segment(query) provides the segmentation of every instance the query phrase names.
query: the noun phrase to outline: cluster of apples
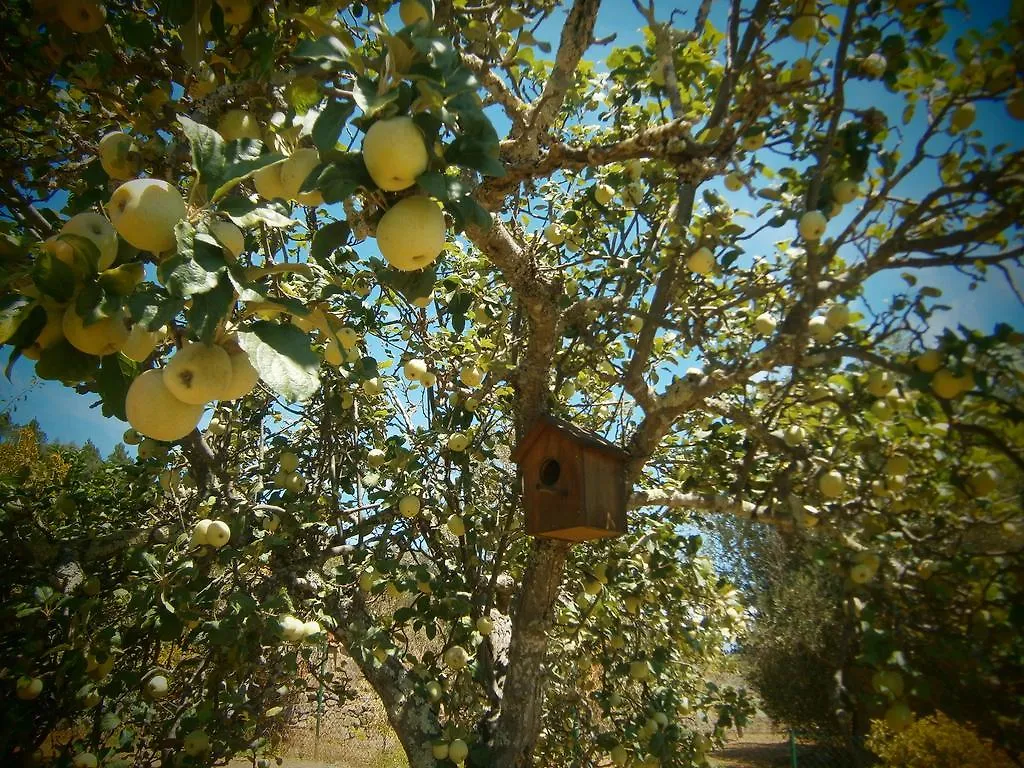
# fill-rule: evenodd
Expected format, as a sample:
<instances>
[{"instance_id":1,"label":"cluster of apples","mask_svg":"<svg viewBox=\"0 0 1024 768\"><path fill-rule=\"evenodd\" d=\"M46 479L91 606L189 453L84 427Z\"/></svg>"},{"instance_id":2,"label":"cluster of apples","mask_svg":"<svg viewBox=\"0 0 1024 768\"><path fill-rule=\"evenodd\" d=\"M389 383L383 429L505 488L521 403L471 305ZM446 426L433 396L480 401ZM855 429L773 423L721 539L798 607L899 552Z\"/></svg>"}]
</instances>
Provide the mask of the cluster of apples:
<instances>
[{"instance_id":1,"label":"cluster of apples","mask_svg":"<svg viewBox=\"0 0 1024 768\"><path fill-rule=\"evenodd\" d=\"M204 518L197 522L193 529L190 542L191 547L207 546L218 549L229 542L231 535L230 527L223 521Z\"/></svg>"},{"instance_id":2,"label":"cluster of apples","mask_svg":"<svg viewBox=\"0 0 1024 768\"><path fill-rule=\"evenodd\" d=\"M190 342L175 354L163 368L147 370L134 380L128 390L125 406L127 419L136 432L156 440L171 441L183 438L198 425L206 404L215 400L229 401L243 397L255 388L259 377L246 352L231 342L225 345Z\"/></svg>"},{"instance_id":3,"label":"cluster of apples","mask_svg":"<svg viewBox=\"0 0 1024 768\"><path fill-rule=\"evenodd\" d=\"M311 620L304 622L290 614L285 614L278 620L282 635L286 641L298 643L319 636L323 631L321 625L316 620Z\"/></svg>"}]
</instances>

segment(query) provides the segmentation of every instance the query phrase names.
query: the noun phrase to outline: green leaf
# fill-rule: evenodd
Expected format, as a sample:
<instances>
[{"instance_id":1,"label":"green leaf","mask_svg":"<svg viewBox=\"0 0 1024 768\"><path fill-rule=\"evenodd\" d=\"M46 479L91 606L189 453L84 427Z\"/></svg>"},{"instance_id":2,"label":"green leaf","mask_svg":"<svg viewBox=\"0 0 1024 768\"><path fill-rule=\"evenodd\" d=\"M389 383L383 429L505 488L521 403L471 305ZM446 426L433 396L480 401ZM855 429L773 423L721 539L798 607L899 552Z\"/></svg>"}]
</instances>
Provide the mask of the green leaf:
<instances>
[{"instance_id":1,"label":"green leaf","mask_svg":"<svg viewBox=\"0 0 1024 768\"><path fill-rule=\"evenodd\" d=\"M368 77L358 77L352 87L353 99L355 103L362 111L366 117L371 117L388 105L397 100L399 93L398 89L389 89L383 93L379 93L377 83Z\"/></svg>"},{"instance_id":2,"label":"green leaf","mask_svg":"<svg viewBox=\"0 0 1024 768\"><path fill-rule=\"evenodd\" d=\"M412 272L400 271L390 267L378 270L377 275L380 283L398 292L410 301L429 295L436 281L436 269L435 264L426 269Z\"/></svg>"},{"instance_id":3,"label":"green leaf","mask_svg":"<svg viewBox=\"0 0 1024 768\"><path fill-rule=\"evenodd\" d=\"M199 123L183 115L179 115L178 120L190 145L193 166L199 175L200 181L210 187L212 179L218 179L222 176L225 163L224 150L224 140L214 129Z\"/></svg>"},{"instance_id":4,"label":"green leaf","mask_svg":"<svg viewBox=\"0 0 1024 768\"><path fill-rule=\"evenodd\" d=\"M158 4L160 15L174 26L179 26L189 19L194 13L195 4L194 0L162 0Z\"/></svg>"},{"instance_id":5,"label":"green leaf","mask_svg":"<svg viewBox=\"0 0 1024 768\"><path fill-rule=\"evenodd\" d=\"M134 379L140 371L141 366L123 355L110 355L103 357L99 369L96 374L94 388L102 399L102 411L104 416L117 418L126 422L125 401L128 389Z\"/></svg>"},{"instance_id":6,"label":"green leaf","mask_svg":"<svg viewBox=\"0 0 1024 768\"><path fill-rule=\"evenodd\" d=\"M198 335L200 341L207 344L212 343L221 320L227 316L234 304L235 294L232 282L226 274L222 274L216 286L212 290L192 296L192 306L187 313L190 328Z\"/></svg>"},{"instance_id":7,"label":"green leaf","mask_svg":"<svg viewBox=\"0 0 1024 768\"><path fill-rule=\"evenodd\" d=\"M18 294L10 294L0 298L0 344L4 344L14 336L21 323L31 313L32 301Z\"/></svg>"},{"instance_id":8,"label":"green leaf","mask_svg":"<svg viewBox=\"0 0 1024 768\"><path fill-rule=\"evenodd\" d=\"M295 58L330 61L337 63L343 63L347 61L350 55L346 46L337 37L330 36L312 40L302 40L291 54Z\"/></svg>"},{"instance_id":9,"label":"green leaf","mask_svg":"<svg viewBox=\"0 0 1024 768\"><path fill-rule=\"evenodd\" d=\"M479 227L485 231L489 229L492 223L491 215L471 197L466 196L455 200L449 200L445 207L453 215L457 229L462 230L469 226Z\"/></svg>"},{"instance_id":10,"label":"green leaf","mask_svg":"<svg viewBox=\"0 0 1024 768\"><path fill-rule=\"evenodd\" d=\"M98 249L94 242L88 238L70 233L58 235L57 240L66 242L72 246L74 253L74 271L81 275L95 273L98 269L100 254Z\"/></svg>"},{"instance_id":11,"label":"green leaf","mask_svg":"<svg viewBox=\"0 0 1024 768\"><path fill-rule=\"evenodd\" d=\"M76 283L75 274L71 267L49 252L42 252L36 260L32 270L32 279L36 286L44 293L60 302L68 302L74 293Z\"/></svg>"},{"instance_id":12,"label":"green leaf","mask_svg":"<svg viewBox=\"0 0 1024 768\"><path fill-rule=\"evenodd\" d=\"M459 138L445 149L445 158L450 163L476 170L485 175L496 177L503 177L506 172L504 165L492 150L491 145L471 139L463 140Z\"/></svg>"},{"instance_id":13,"label":"green leaf","mask_svg":"<svg viewBox=\"0 0 1024 768\"><path fill-rule=\"evenodd\" d=\"M346 122L354 110L354 103L335 100L329 102L317 118L312 129L312 137L315 145L321 151L333 150L336 146L342 130Z\"/></svg>"},{"instance_id":14,"label":"green leaf","mask_svg":"<svg viewBox=\"0 0 1024 768\"><path fill-rule=\"evenodd\" d=\"M183 221L176 225L177 253L159 265L157 271L158 279L164 284L171 295L184 298L209 291L217 286L220 274L226 267L221 246L207 235L197 235L191 224Z\"/></svg>"},{"instance_id":15,"label":"green leaf","mask_svg":"<svg viewBox=\"0 0 1024 768\"><path fill-rule=\"evenodd\" d=\"M315 235L310 250L310 257L317 262L329 262L332 255L336 249L349 243L351 232L349 225L344 221L337 221L320 228Z\"/></svg>"},{"instance_id":16,"label":"green leaf","mask_svg":"<svg viewBox=\"0 0 1024 768\"><path fill-rule=\"evenodd\" d=\"M264 167L283 160L283 156L277 153L259 154L263 144L257 140L245 139L240 139L227 143L225 153L225 163L220 177L206 182L214 190L211 196L211 201L216 202L239 183Z\"/></svg>"},{"instance_id":17,"label":"green leaf","mask_svg":"<svg viewBox=\"0 0 1024 768\"><path fill-rule=\"evenodd\" d=\"M332 157L331 162L325 166L316 184L323 196L325 203L332 203L339 202L352 195L360 188L372 189L376 187L367 171L360 152L343 153L340 157Z\"/></svg>"},{"instance_id":18,"label":"green leaf","mask_svg":"<svg viewBox=\"0 0 1024 768\"><path fill-rule=\"evenodd\" d=\"M439 200L445 201L449 198L448 191L448 185L445 176L439 172L435 171L428 171L420 175L416 180L417 185L425 192L429 195Z\"/></svg>"},{"instance_id":19,"label":"green leaf","mask_svg":"<svg viewBox=\"0 0 1024 768\"><path fill-rule=\"evenodd\" d=\"M308 400L318 389L320 384L318 374L320 359L311 349L309 336L294 325L281 325L266 321L261 321L251 325L251 332L238 333L239 343L248 354L254 366L259 372L262 379L273 389L288 400L302 402Z\"/></svg>"},{"instance_id":20,"label":"green leaf","mask_svg":"<svg viewBox=\"0 0 1024 768\"><path fill-rule=\"evenodd\" d=\"M283 213L280 205L275 203L262 201L258 203L254 203L241 197L231 197L220 201L217 210L228 216L238 227L245 229L251 228L261 222L273 228L288 228L298 223Z\"/></svg>"},{"instance_id":21,"label":"green leaf","mask_svg":"<svg viewBox=\"0 0 1024 768\"><path fill-rule=\"evenodd\" d=\"M91 379L97 370L99 359L95 356L87 354L77 349L63 338L61 341L44 350L36 364L35 373L40 378L48 380L56 380L68 384L74 384Z\"/></svg>"}]
</instances>

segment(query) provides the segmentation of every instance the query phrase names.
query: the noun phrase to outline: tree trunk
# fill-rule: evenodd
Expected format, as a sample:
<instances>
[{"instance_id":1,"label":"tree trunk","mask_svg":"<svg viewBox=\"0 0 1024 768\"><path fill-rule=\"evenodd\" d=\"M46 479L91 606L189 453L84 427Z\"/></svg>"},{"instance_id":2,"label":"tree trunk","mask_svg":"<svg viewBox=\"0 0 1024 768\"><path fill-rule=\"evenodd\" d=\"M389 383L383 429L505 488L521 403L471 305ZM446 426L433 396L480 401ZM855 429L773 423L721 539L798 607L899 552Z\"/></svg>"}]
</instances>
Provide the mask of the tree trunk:
<instances>
[{"instance_id":1,"label":"tree trunk","mask_svg":"<svg viewBox=\"0 0 1024 768\"><path fill-rule=\"evenodd\" d=\"M513 631L509 654L509 664L503 691L502 708L492 746L495 768L524 768L532 764L532 754L540 727L546 671L545 660L548 644L548 635L553 619L553 607L557 597L570 544L564 542L538 539L534 544L531 560L523 579L513 620Z\"/></svg>"}]
</instances>

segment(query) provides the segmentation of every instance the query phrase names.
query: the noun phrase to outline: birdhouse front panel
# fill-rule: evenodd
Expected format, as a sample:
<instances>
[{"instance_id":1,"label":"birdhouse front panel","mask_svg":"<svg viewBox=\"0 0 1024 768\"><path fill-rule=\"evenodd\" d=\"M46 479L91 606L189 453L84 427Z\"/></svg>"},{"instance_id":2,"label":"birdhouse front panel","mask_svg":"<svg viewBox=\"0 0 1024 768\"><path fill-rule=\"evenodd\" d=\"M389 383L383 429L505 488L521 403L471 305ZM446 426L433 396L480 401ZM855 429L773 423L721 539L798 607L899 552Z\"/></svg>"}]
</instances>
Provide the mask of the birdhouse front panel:
<instances>
[{"instance_id":1,"label":"birdhouse front panel","mask_svg":"<svg viewBox=\"0 0 1024 768\"><path fill-rule=\"evenodd\" d=\"M585 448L583 452L584 474L584 499L583 503L586 525L592 532L586 538L619 536L626 532L626 511L625 482L623 462L620 458L606 452Z\"/></svg>"},{"instance_id":2,"label":"birdhouse front panel","mask_svg":"<svg viewBox=\"0 0 1024 768\"><path fill-rule=\"evenodd\" d=\"M583 456L580 447L565 440L555 430L548 430L536 440L529 454L522 463L525 505L527 510L527 531L532 535L548 535L552 532L580 525L581 503L583 492Z\"/></svg>"}]
</instances>

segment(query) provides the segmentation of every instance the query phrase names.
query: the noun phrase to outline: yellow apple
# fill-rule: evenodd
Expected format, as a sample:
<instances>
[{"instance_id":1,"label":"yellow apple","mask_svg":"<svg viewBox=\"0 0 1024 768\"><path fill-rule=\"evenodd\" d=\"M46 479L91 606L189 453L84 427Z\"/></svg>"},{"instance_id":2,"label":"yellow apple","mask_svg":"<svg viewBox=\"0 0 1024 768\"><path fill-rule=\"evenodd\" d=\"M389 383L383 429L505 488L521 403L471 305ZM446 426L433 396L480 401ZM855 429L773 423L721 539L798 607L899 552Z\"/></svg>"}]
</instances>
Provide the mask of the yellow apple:
<instances>
[{"instance_id":1,"label":"yellow apple","mask_svg":"<svg viewBox=\"0 0 1024 768\"><path fill-rule=\"evenodd\" d=\"M861 66L865 73L871 77L876 78L881 77L886 71L888 64L887 59L881 54L877 53L873 53L862 59Z\"/></svg>"},{"instance_id":2,"label":"yellow apple","mask_svg":"<svg viewBox=\"0 0 1024 768\"><path fill-rule=\"evenodd\" d=\"M102 28L105 22L106 12L103 5L93 0L61 0L59 7L60 19L75 33L92 33Z\"/></svg>"},{"instance_id":3,"label":"yellow apple","mask_svg":"<svg viewBox=\"0 0 1024 768\"><path fill-rule=\"evenodd\" d=\"M169 691L169 686L167 678L162 675L154 675L147 680L144 687L144 693L149 699L156 700L162 699L166 697Z\"/></svg>"},{"instance_id":4,"label":"yellow apple","mask_svg":"<svg viewBox=\"0 0 1024 768\"><path fill-rule=\"evenodd\" d=\"M826 498L832 499L840 497L845 492L845 482L842 474L835 470L829 470L819 476L818 485L821 494Z\"/></svg>"},{"instance_id":5,"label":"yellow apple","mask_svg":"<svg viewBox=\"0 0 1024 768\"><path fill-rule=\"evenodd\" d=\"M133 326L125 343L120 351L128 358L137 362L146 362L164 335L159 331L151 331L147 330L144 323L139 322Z\"/></svg>"},{"instance_id":6,"label":"yellow apple","mask_svg":"<svg viewBox=\"0 0 1024 768\"><path fill-rule=\"evenodd\" d=\"M63 323L63 311L46 309L46 322L33 343L22 350L23 356L33 360L38 360L43 351L53 346L64 338Z\"/></svg>"},{"instance_id":7,"label":"yellow apple","mask_svg":"<svg viewBox=\"0 0 1024 768\"><path fill-rule=\"evenodd\" d=\"M759 131L747 135L742 139L741 144L742 148L749 151L755 151L764 146L766 139L765 133Z\"/></svg>"},{"instance_id":8,"label":"yellow apple","mask_svg":"<svg viewBox=\"0 0 1024 768\"><path fill-rule=\"evenodd\" d=\"M458 453L459 452L465 451L469 444L469 439L464 433L454 433L447 439L447 447L450 451Z\"/></svg>"},{"instance_id":9,"label":"yellow apple","mask_svg":"<svg viewBox=\"0 0 1024 768\"><path fill-rule=\"evenodd\" d=\"M41 693L43 689L43 682L41 678L22 676L16 681L15 688L17 698L24 700L32 700L38 697Z\"/></svg>"},{"instance_id":10,"label":"yellow apple","mask_svg":"<svg viewBox=\"0 0 1024 768\"><path fill-rule=\"evenodd\" d=\"M376 237L380 251L389 264L400 271L412 271L425 268L434 262L445 246L445 219L440 207L430 198L423 196L412 196L401 200L388 210L377 225Z\"/></svg>"},{"instance_id":11,"label":"yellow apple","mask_svg":"<svg viewBox=\"0 0 1024 768\"><path fill-rule=\"evenodd\" d=\"M875 369L869 373L866 385L867 391L876 398L884 398L893 388L895 383L894 378L890 372L883 370Z\"/></svg>"},{"instance_id":12,"label":"yellow apple","mask_svg":"<svg viewBox=\"0 0 1024 768\"><path fill-rule=\"evenodd\" d=\"M267 200L282 199L288 199L287 190L282 181L281 172L283 161L262 168L253 174L252 178L257 192L260 196Z\"/></svg>"},{"instance_id":13,"label":"yellow apple","mask_svg":"<svg viewBox=\"0 0 1024 768\"><path fill-rule=\"evenodd\" d=\"M213 520L207 528L206 537L206 543L216 549L225 545L230 539L231 532L229 526L221 520Z\"/></svg>"},{"instance_id":14,"label":"yellow apple","mask_svg":"<svg viewBox=\"0 0 1024 768\"><path fill-rule=\"evenodd\" d=\"M402 516L408 518L414 517L420 512L421 506L420 500L417 496L407 495L400 500L399 505L399 511Z\"/></svg>"},{"instance_id":15,"label":"yellow apple","mask_svg":"<svg viewBox=\"0 0 1024 768\"><path fill-rule=\"evenodd\" d=\"M231 109L224 113L217 124L216 130L226 142L245 138L260 140L262 135L261 128L255 117L248 111L241 109Z\"/></svg>"},{"instance_id":16,"label":"yellow apple","mask_svg":"<svg viewBox=\"0 0 1024 768\"><path fill-rule=\"evenodd\" d=\"M98 759L95 754L88 752L83 752L74 756L72 763L72 768L97 768L98 764Z\"/></svg>"},{"instance_id":17,"label":"yellow apple","mask_svg":"<svg viewBox=\"0 0 1024 768\"><path fill-rule=\"evenodd\" d=\"M789 28L789 34L795 40L802 43L807 43L816 35L819 26L819 22L816 16L808 14L801 14L792 21Z\"/></svg>"},{"instance_id":18,"label":"yellow apple","mask_svg":"<svg viewBox=\"0 0 1024 768\"><path fill-rule=\"evenodd\" d=\"M808 326L808 330L811 336L817 343L822 344L828 343L835 335L836 331L828 323L826 318L821 316L817 316L810 319Z\"/></svg>"},{"instance_id":19,"label":"yellow apple","mask_svg":"<svg viewBox=\"0 0 1024 768\"><path fill-rule=\"evenodd\" d=\"M440 741L432 744L431 751L434 758L439 761L444 761L448 759L449 753L449 746L447 742Z\"/></svg>"},{"instance_id":20,"label":"yellow apple","mask_svg":"<svg viewBox=\"0 0 1024 768\"><path fill-rule=\"evenodd\" d=\"M449 760L457 764L463 763L468 756L469 751L468 746L464 740L460 739L455 739L449 744L448 755Z\"/></svg>"},{"instance_id":21,"label":"yellow apple","mask_svg":"<svg viewBox=\"0 0 1024 768\"><path fill-rule=\"evenodd\" d=\"M594 196L596 201L601 205L607 206L615 196L615 190L610 185L602 183L598 185L594 188Z\"/></svg>"},{"instance_id":22,"label":"yellow apple","mask_svg":"<svg viewBox=\"0 0 1024 768\"><path fill-rule=\"evenodd\" d=\"M841 180L834 185L833 190L833 196L837 202L844 205L850 203L859 196L859 189L856 183L851 180Z\"/></svg>"},{"instance_id":23,"label":"yellow apple","mask_svg":"<svg viewBox=\"0 0 1024 768\"><path fill-rule=\"evenodd\" d=\"M221 7L225 24L232 26L239 26L248 22L252 15L253 7L251 0L216 0L217 4Z\"/></svg>"},{"instance_id":24,"label":"yellow apple","mask_svg":"<svg viewBox=\"0 0 1024 768\"><path fill-rule=\"evenodd\" d=\"M116 259L118 250L118 244L117 233L114 227L102 214L94 212L86 212L75 215L61 227L61 234L67 234L74 235L88 239L94 244L99 252L96 270L101 272L110 268Z\"/></svg>"},{"instance_id":25,"label":"yellow apple","mask_svg":"<svg viewBox=\"0 0 1024 768\"><path fill-rule=\"evenodd\" d=\"M183 438L197 426L203 413L203 406L184 403L174 397L164 384L162 370L154 369L144 372L133 381L128 391L125 404L127 420L135 431L155 440L172 441Z\"/></svg>"},{"instance_id":26,"label":"yellow apple","mask_svg":"<svg viewBox=\"0 0 1024 768\"><path fill-rule=\"evenodd\" d=\"M305 624L294 616L287 613L279 619L279 623L284 639L288 641L297 641L301 640L304 634Z\"/></svg>"},{"instance_id":27,"label":"yellow apple","mask_svg":"<svg viewBox=\"0 0 1024 768\"><path fill-rule=\"evenodd\" d=\"M186 755L193 757L197 757L204 754L210 750L210 740L204 730L194 730L184 737L182 748Z\"/></svg>"},{"instance_id":28,"label":"yellow apple","mask_svg":"<svg viewBox=\"0 0 1024 768\"><path fill-rule=\"evenodd\" d=\"M163 370L164 383L171 394L182 402L193 405L201 405L220 398L221 394L227 390L232 380L232 366L230 358L226 351L220 346L203 344L198 342L190 342L174 355Z\"/></svg>"},{"instance_id":29,"label":"yellow apple","mask_svg":"<svg viewBox=\"0 0 1024 768\"><path fill-rule=\"evenodd\" d=\"M927 350L914 361L917 369L925 373L934 373L940 369L944 361L944 356L938 350Z\"/></svg>"},{"instance_id":30,"label":"yellow apple","mask_svg":"<svg viewBox=\"0 0 1024 768\"><path fill-rule=\"evenodd\" d=\"M117 180L127 180L133 178L138 171L139 166L138 157L134 147L132 138L126 133L119 131L112 131L103 136L99 143L99 157L102 168L110 178Z\"/></svg>"},{"instance_id":31,"label":"yellow apple","mask_svg":"<svg viewBox=\"0 0 1024 768\"><path fill-rule=\"evenodd\" d=\"M86 326L84 321L77 313L73 304L64 311L62 322L63 335L76 349L91 355L103 356L115 353L127 342L130 332L123 315L119 313L113 316L101 319Z\"/></svg>"},{"instance_id":32,"label":"yellow apple","mask_svg":"<svg viewBox=\"0 0 1024 768\"><path fill-rule=\"evenodd\" d=\"M386 191L398 191L414 186L417 177L428 168L429 157L422 133L411 117L400 116L375 122L367 132L363 140L362 153L364 162L371 177L378 187Z\"/></svg>"},{"instance_id":33,"label":"yellow apple","mask_svg":"<svg viewBox=\"0 0 1024 768\"><path fill-rule=\"evenodd\" d=\"M805 239L812 242L819 240L826 230L827 224L827 219L820 211L814 210L805 213L801 218L798 227L800 235Z\"/></svg>"},{"instance_id":34,"label":"yellow apple","mask_svg":"<svg viewBox=\"0 0 1024 768\"><path fill-rule=\"evenodd\" d=\"M177 223L186 217L187 213L185 202L176 187L161 179L136 179L124 183L115 190L107 206L108 214L117 232L130 244L142 250L158 253L172 249L176 244L174 228Z\"/></svg>"},{"instance_id":35,"label":"yellow apple","mask_svg":"<svg viewBox=\"0 0 1024 768\"><path fill-rule=\"evenodd\" d=\"M811 60L807 58L801 58L794 62L791 68L791 80L794 82L801 82L808 79L813 69L813 64Z\"/></svg>"},{"instance_id":36,"label":"yellow apple","mask_svg":"<svg viewBox=\"0 0 1024 768\"><path fill-rule=\"evenodd\" d=\"M404 374L409 380L416 381L420 381L427 372L427 366L426 361L418 358L414 358L406 362L403 367Z\"/></svg>"},{"instance_id":37,"label":"yellow apple","mask_svg":"<svg viewBox=\"0 0 1024 768\"><path fill-rule=\"evenodd\" d=\"M309 175L320 163L319 153L315 148L303 148L297 150L280 165L280 179L287 199L292 199L303 205L315 206L323 203L322 194L317 190L303 193L299 191Z\"/></svg>"},{"instance_id":38,"label":"yellow apple","mask_svg":"<svg viewBox=\"0 0 1024 768\"><path fill-rule=\"evenodd\" d=\"M714 255L710 249L702 246L694 251L689 257L687 261L687 268L696 274L705 275L710 274L714 268L715 262Z\"/></svg>"},{"instance_id":39,"label":"yellow apple","mask_svg":"<svg viewBox=\"0 0 1024 768\"><path fill-rule=\"evenodd\" d=\"M460 516L453 514L447 519L446 524L447 528L454 536L459 537L464 536L466 530L464 521Z\"/></svg>"},{"instance_id":40,"label":"yellow apple","mask_svg":"<svg viewBox=\"0 0 1024 768\"><path fill-rule=\"evenodd\" d=\"M765 336L773 334L777 326L777 319L769 313L763 313L754 320L755 329L758 333Z\"/></svg>"},{"instance_id":41,"label":"yellow apple","mask_svg":"<svg viewBox=\"0 0 1024 768\"><path fill-rule=\"evenodd\" d=\"M744 177L740 174L736 172L731 172L724 178L724 185L727 190L734 192L738 191L743 188L744 182Z\"/></svg>"},{"instance_id":42,"label":"yellow apple","mask_svg":"<svg viewBox=\"0 0 1024 768\"><path fill-rule=\"evenodd\" d=\"M259 380L259 372L252 364L248 354L242 349L228 354L231 367L231 375L230 380L226 387L221 391L218 400L229 401L241 398L253 391Z\"/></svg>"},{"instance_id":43,"label":"yellow apple","mask_svg":"<svg viewBox=\"0 0 1024 768\"><path fill-rule=\"evenodd\" d=\"M555 246L561 245L565 241L565 236L561 228L557 225L552 223L546 226L543 231L543 234L548 243Z\"/></svg>"},{"instance_id":44,"label":"yellow apple","mask_svg":"<svg viewBox=\"0 0 1024 768\"><path fill-rule=\"evenodd\" d=\"M488 636L493 632L494 626L493 620L487 616L481 616L476 620L475 625L477 632L483 636Z\"/></svg>"},{"instance_id":45,"label":"yellow apple","mask_svg":"<svg viewBox=\"0 0 1024 768\"><path fill-rule=\"evenodd\" d=\"M446 666L453 670L457 671L463 669L468 663L469 659L469 655L463 647L457 645L453 645L444 652L443 656L443 660Z\"/></svg>"},{"instance_id":46,"label":"yellow apple","mask_svg":"<svg viewBox=\"0 0 1024 768\"><path fill-rule=\"evenodd\" d=\"M381 466L388 461L387 460L386 453L380 449L371 449L368 453L367 458L367 462L371 468L376 468Z\"/></svg>"},{"instance_id":47,"label":"yellow apple","mask_svg":"<svg viewBox=\"0 0 1024 768\"><path fill-rule=\"evenodd\" d=\"M479 386L483 379L483 373L480 368L474 365L464 365L460 371L460 381L466 386L471 388Z\"/></svg>"},{"instance_id":48,"label":"yellow apple","mask_svg":"<svg viewBox=\"0 0 1024 768\"><path fill-rule=\"evenodd\" d=\"M833 330L838 331L845 327L850 322L850 311L846 304L833 304L827 311L825 316L826 322Z\"/></svg>"},{"instance_id":49,"label":"yellow apple","mask_svg":"<svg viewBox=\"0 0 1024 768\"><path fill-rule=\"evenodd\" d=\"M798 425L792 425L783 431L783 439L787 446L795 448L802 444L806 438L806 430L802 427Z\"/></svg>"}]
</instances>

